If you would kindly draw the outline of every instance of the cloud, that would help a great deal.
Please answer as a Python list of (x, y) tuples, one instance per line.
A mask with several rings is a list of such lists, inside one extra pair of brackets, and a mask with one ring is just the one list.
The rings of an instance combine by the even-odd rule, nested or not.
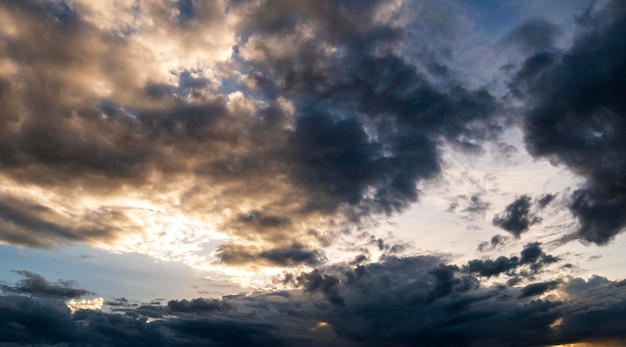
[(554, 200), (556, 196), (553, 194), (544, 194), (538, 199), (537, 199), (536, 203), (539, 209), (543, 209), (548, 205)]
[(621, 154), (626, 147), (624, 132), (624, 117), (626, 110), (624, 92), (624, 80), (620, 77), (626, 73), (626, 50), (619, 42), (624, 41), (626, 22), (626, 10), (620, 1), (601, 2), (594, 2), (579, 19), (577, 34), (571, 46), (561, 50), (539, 51), (526, 59), (511, 82), (512, 90), (523, 98), (525, 105), (523, 123), (526, 147), (533, 156), (546, 158), (568, 168), (585, 179), (585, 183), (571, 195), (570, 209), (580, 224), (575, 236), (584, 241), (599, 244), (606, 244), (626, 226), (626, 196), (623, 184), (626, 162)]
[[(335, 265), (302, 274), (301, 289), (258, 292), (245, 295), (226, 296), (220, 299), (171, 300), (166, 306), (150, 305), (111, 313), (89, 310), (79, 310), (72, 315), (64, 304), (23, 297), (0, 297), (0, 341), (4, 343), (40, 344), (87, 343), (109, 346), (179, 345), (282, 345), (333, 346), (392, 345), (467, 346), (476, 345), (493, 346), (517, 344), (532, 345), (550, 345), (588, 341), (618, 340), (623, 331), (621, 322), (625, 319), (626, 295), (624, 284), (597, 277), (588, 281), (580, 278), (567, 278), (557, 281), (531, 283), (522, 288), (483, 284), (454, 266), (445, 264), (438, 257), (422, 256), (418, 257), (388, 257), (385, 261), (353, 267)], [(535, 297), (549, 290), (561, 293), (540, 299)], [(343, 305), (332, 304), (333, 294), (342, 299)], [(148, 321), (148, 317), (159, 318)]]
[(46, 297), (64, 299), (74, 298), (94, 293), (86, 290), (74, 288), (75, 284), (73, 281), (66, 281), (60, 280), (56, 282), (48, 282), (45, 278), (38, 274), (24, 270), (17, 270), (13, 272), (26, 277), (14, 285), (9, 285), (1, 284), (0, 288), (3, 292), (21, 294), (26, 294), (38, 297)]
[(528, 195), (523, 195), (518, 197), (515, 201), (506, 206), (505, 211), (495, 216), (492, 221), (493, 224), (513, 234), (518, 239), (522, 233), (528, 231), (529, 227), (540, 222), (541, 218), (535, 215), (530, 212), (531, 203), (531, 199)]
[(68, 308), (70, 308), (71, 312), (74, 313), (79, 310), (101, 310), (104, 303), (104, 298), (99, 297), (92, 299), (85, 299), (77, 301), (72, 299), (66, 302)]
[(295, 244), (287, 247), (262, 250), (254, 247), (246, 247), (227, 244), (219, 247), (216, 251), (220, 258), (222, 263), (235, 266), (244, 265), (246, 266), (256, 264), (261, 265), (288, 266), (301, 265), (316, 266), (322, 264), (326, 259), (323, 252), (319, 250), (312, 250), (308, 249), (302, 245)]
[(492, 250), (497, 248), (507, 243), (510, 239), (509, 237), (501, 235), (497, 234), (499, 235), (494, 235), (489, 242), (483, 242), (479, 244), (478, 249), (479, 251), (484, 252), (488, 250)]
[(543, 282), (530, 284), (522, 288), (521, 292), (519, 296), (520, 298), (524, 298), (536, 296), (540, 295), (550, 290), (556, 289), (559, 283), (558, 281), (552, 281), (548, 282)]
[(120, 237), (123, 230), (129, 231), (132, 227), (127, 214), (122, 209), (110, 208), (101, 208), (94, 210), (81, 211), (80, 215), (69, 215), (58, 210), (53, 206), (48, 205), (46, 201), (37, 200), (27, 195), (22, 197), (18, 194), (0, 194), (0, 239), (11, 244), (30, 247), (47, 248), (56, 247), (63, 243), (73, 242), (114, 242)]
[(520, 257), (514, 256), (510, 257), (500, 256), (495, 260), (489, 259), (484, 260), (478, 259), (470, 260), (464, 268), (467, 272), (478, 274), (479, 276), (488, 277), (498, 276), (503, 273), (512, 276), (519, 275), (514, 270), (522, 266), (527, 266), (531, 273), (520, 273), (525, 276), (531, 276), (537, 273), (546, 266), (559, 261), (560, 259), (551, 255), (544, 253), (539, 242), (534, 242), (526, 245), (520, 253)]
[[(406, 50), (414, 35), (408, 26), (419, 25), (423, 29), (444, 27), (447, 16), (428, 17), (428, 13), (442, 13), (446, 9), (434, 3), (425, 4), (419, 18), (404, 18), (402, 2), (368, 1), (342, 3), (302, 1), (239, 2), (156, 1), (138, 4), (124, 0), (108, 7), (80, 0), (53, 3), (13, 0), (0, 5), (0, 17), (3, 22), (0, 50), (5, 58), (0, 68), (1, 180), (12, 187), (7, 199), (23, 203), (17, 208), (8, 203), (0, 230), (1, 241), (22, 246), (48, 248), (69, 242), (80, 242), (116, 250), (140, 249), (159, 259), (199, 259), (176, 253), (161, 242), (159, 227), (183, 215), (191, 225), (207, 225), (224, 239), (222, 264), (254, 259), (281, 266), (320, 265), (332, 235), (407, 209), (420, 198), (419, 183), (440, 176), (442, 147), (447, 143), (462, 151), (481, 152), (483, 142), (494, 139), (500, 128), (496, 115), (499, 102), (484, 89), (470, 89), (437, 59), (451, 43), (433, 44), (417, 55)], [(181, 244), (192, 240), (209, 241), (208, 236), (178, 223)], [(238, 259), (230, 257), (229, 248), (246, 247)], [(39, 209), (29, 206), (34, 196), (43, 196)], [(149, 210), (152, 228), (141, 224)]]
[(465, 195), (460, 195), (455, 198), (451, 203), (447, 211), (453, 212), (460, 208), (461, 201), (465, 207), (457, 212), (464, 218), (470, 220), (479, 220), (483, 218), (486, 213), (489, 209), (491, 205), (487, 200), (486, 202), (480, 193), (476, 193), (468, 197)]
[(305, 291), (312, 293), (318, 291), (322, 292), (329, 302), (335, 306), (340, 307), (345, 306), (345, 301), (338, 293), (337, 285), (339, 284), (338, 278), (332, 275), (323, 275), (316, 269), (309, 273), (304, 273), (297, 278), (297, 284), (302, 286)]
[(220, 301), (222, 300), (211, 299), (195, 298), (197, 299), (187, 300), (186, 299), (180, 300), (171, 300), (167, 302), (167, 307), (171, 312), (204, 313), (208, 313), (216, 311), (225, 311), (231, 309), (231, 306), (226, 302)]
[[(423, 184), (440, 178), (445, 166), (443, 154), (449, 147), (462, 153), (480, 154), (486, 141), (496, 141), (504, 123), (500, 102), (486, 89), (472, 88), (449, 63), (461, 17), (451, 15), (451, 3), (366, 0), (178, 1), (118, 1), (108, 4), (85, 0), (64, 1), (10, 0), (0, 3), (0, 242), (43, 249), (76, 242), (113, 250), (145, 252), (161, 260), (181, 260), (198, 268), (243, 267), (262, 273), (263, 268), (290, 268), (274, 285), (283, 289), (214, 298), (199, 298), (135, 305), (122, 298), (104, 304), (103, 298), (63, 301), (91, 293), (67, 281), (49, 282), (33, 272), (18, 271), (25, 279), (0, 288), (10, 296), (0, 297), (0, 343), (40, 345), (164, 346), (279, 345), (414, 345), (455, 346), (548, 345), (623, 334), (624, 284), (603, 279), (536, 279), (559, 258), (546, 254), (538, 242), (527, 243), (519, 255), (472, 260), (457, 266), (438, 256), (400, 256), (402, 249), (364, 231), (372, 255), (363, 247), (351, 265), (328, 261), (345, 238), (408, 208), (421, 199)], [(580, 36), (563, 52), (553, 46), (560, 30), (542, 19), (528, 22), (511, 32), (504, 42), (529, 55), (511, 82), (511, 95), (524, 100), (524, 138), (531, 154), (565, 165), (586, 179), (585, 185), (574, 193), (570, 207), (580, 222), (579, 237), (592, 242), (605, 243), (626, 225), (623, 188), (622, 81), (621, 48), (624, 10), (615, 0), (612, 11), (595, 10), (580, 18)], [(518, 238), (538, 221), (531, 203), (542, 209), (554, 198), (549, 194), (535, 200), (522, 194), (492, 221)], [(491, 206), (477, 193), (464, 200), (463, 215), (481, 219)], [(496, 234), (481, 250), (496, 250), (509, 239)], [(507, 286), (488, 284), (503, 273), (510, 278)], [(366, 263), (382, 252), (380, 262)]]

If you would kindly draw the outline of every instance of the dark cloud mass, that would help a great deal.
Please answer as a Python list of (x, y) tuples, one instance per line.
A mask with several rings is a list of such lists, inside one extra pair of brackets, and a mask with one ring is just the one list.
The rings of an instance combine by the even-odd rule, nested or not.
[(530, 297), (540, 295), (544, 293), (549, 290), (555, 289), (558, 285), (558, 281), (552, 281), (548, 282), (543, 282), (530, 284), (522, 288), (519, 298), (523, 298)]
[(511, 233), (516, 237), (519, 238), (522, 233), (528, 231), (529, 227), (540, 222), (541, 218), (530, 212), (531, 204), (531, 198), (526, 195), (522, 195), (508, 205), (502, 213), (495, 216), (492, 220), (493, 224)]
[(571, 46), (562, 50), (541, 51), (527, 58), (512, 82), (513, 90), (523, 96), (527, 106), (523, 122), (527, 149), (534, 156), (547, 158), (570, 169), (585, 179), (585, 184), (571, 195), (570, 211), (577, 217), (579, 224), (577, 235), (581, 240), (605, 245), (626, 226), (626, 191), (624, 187), (626, 171), (626, 158), (623, 154), (626, 149), (626, 87), (624, 77), (626, 70), (626, 10), (623, 1), (609, 1), (604, 3), (593, 2), (588, 9), (579, 19), (578, 34)]
[[(226, 296), (220, 299), (171, 300), (165, 307), (155, 304), (109, 313), (82, 309), (71, 315), (62, 302), (40, 300), (24, 297), (0, 297), (0, 343), (22, 345), (170, 346), (380, 346), (511, 346), (552, 345), (577, 342), (618, 340), (623, 337), (623, 321), (626, 317), (626, 287), (623, 282), (614, 282), (597, 276), (591, 279), (569, 278), (559, 281), (531, 283), (523, 287), (479, 286), (479, 281), (455, 266), (444, 264), (438, 257), (423, 256), (419, 257), (389, 257), (385, 261), (355, 267), (339, 266), (319, 269), (291, 277), (303, 289), (258, 292), (247, 295)], [(562, 300), (553, 295), (540, 299), (536, 297), (551, 290), (560, 293), (568, 299)]]
[(544, 253), (539, 243), (535, 242), (526, 245), (520, 254), (520, 257), (515, 256), (509, 257), (501, 256), (494, 260), (490, 259), (483, 260), (479, 259), (472, 260), (464, 267), (468, 272), (477, 274), (483, 277), (489, 277), (498, 276), (504, 273), (510, 276), (514, 276), (518, 274), (513, 270), (523, 266), (527, 266), (531, 273), (523, 272), (526, 276), (535, 274), (547, 265), (560, 261), (557, 257)]

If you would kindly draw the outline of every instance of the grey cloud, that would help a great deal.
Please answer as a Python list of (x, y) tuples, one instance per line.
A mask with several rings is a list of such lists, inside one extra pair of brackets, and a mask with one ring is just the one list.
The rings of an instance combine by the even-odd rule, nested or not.
[(73, 242), (80, 242), (115, 241), (123, 232), (115, 227), (129, 223), (124, 209), (112, 207), (86, 211), (81, 215), (76, 215), (71, 218), (46, 205), (44, 201), (38, 201), (11, 195), (0, 195), (0, 240), (13, 244), (23, 246), (45, 248), (55, 247), (62, 243)]
[[(526, 245), (520, 253), (520, 257), (514, 256), (510, 257), (500, 256), (495, 260), (489, 259), (484, 260), (478, 259), (470, 260), (464, 268), (468, 272), (477, 274), (484, 277), (489, 277), (498, 276), (503, 273), (512, 276), (516, 276), (520, 275), (527, 276), (531, 276), (537, 273), (548, 265), (559, 261), (560, 259), (551, 255), (544, 253), (539, 243), (535, 242)], [(526, 265), (531, 272), (528, 274), (515, 272), (515, 270)]]
[[(489, 115), (494, 107), (494, 100), (484, 91), (469, 91), (458, 85), (447, 92), (437, 90), (416, 68), (394, 54), (376, 55), (374, 47), (395, 44), (401, 37), (398, 29), (368, 21), (382, 3), (375, 1), (319, 4), (306, 1), (295, 4), (278, 1), (255, 7), (256, 18), (241, 24), (242, 35), (249, 39), (241, 49), (242, 61), (259, 70), (255, 76), (272, 76), (273, 90), (295, 95), (297, 115), (294, 132), (289, 143), (294, 147), (293, 162), (298, 163), (295, 183), (318, 195), (307, 207), (314, 209), (336, 209), (345, 203), (366, 214), (373, 212), (389, 213), (402, 210), (418, 197), (415, 182), (436, 176), (439, 172), (438, 138), (443, 137), (463, 148), (472, 148), (474, 141), (487, 137)], [(304, 38), (286, 37), (285, 32), (297, 32), (298, 25), (304, 23), (316, 27), (320, 41), (308, 41)], [(264, 40), (278, 40), (282, 52), (287, 45), (299, 47), (286, 57), (267, 56), (273, 51), (263, 45)], [(342, 55), (329, 55), (319, 48), (325, 43), (338, 46)], [(358, 19), (357, 25), (345, 25)]]
[(551, 281), (547, 282), (543, 282), (530, 284), (522, 288), (521, 292), (519, 296), (520, 298), (524, 298), (536, 296), (544, 293), (549, 290), (555, 289), (559, 283), (558, 281)]
[(286, 266), (302, 265), (315, 266), (322, 264), (326, 259), (323, 251), (319, 250), (311, 250), (300, 244), (295, 244), (279, 248), (261, 249), (254, 247), (239, 246), (230, 244), (226, 244), (218, 247), (217, 252), (221, 259), (222, 263), (236, 266), (240, 265), (263, 264)]
[(556, 196), (553, 194), (545, 194), (538, 198), (536, 202), (536, 203), (539, 209), (543, 209), (544, 208), (548, 205), (554, 200)]
[(479, 251), (484, 252), (489, 250), (493, 250), (507, 243), (510, 239), (509, 237), (497, 234), (493, 236), (489, 242), (483, 242), (479, 244), (478, 249)]
[(278, 265), (287, 266), (298, 264), (305, 264), (311, 266), (317, 266), (324, 262), (326, 258), (323, 252), (318, 250), (310, 250), (298, 245), (290, 248), (283, 248), (266, 250), (258, 254), (260, 257)]
[[(341, 266), (322, 268), (302, 275), (302, 289), (229, 296), (217, 299), (172, 300), (165, 306), (152, 305), (116, 313), (79, 311), (72, 316), (62, 302), (47, 302), (27, 297), (0, 297), (0, 342), (19, 344), (96, 344), (104, 346), (147, 346), (240, 345), (341, 346), (408, 345), (451, 346), (552, 345), (582, 341), (610, 341), (622, 337), (626, 294), (624, 283), (605, 280), (570, 278), (559, 282), (544, 282), (532, 283), (523, 288), (479, 285), (477, 279), (467, 275), (454, 266), (442, 264), (439, 257), (388, 257), (384, 262), (367, 264), (352, 268)], [(535, 299), (536, 295), (552, 289), (567, 292), (567, 301), (557, 301), (553, 298)], [(343, 300), (341, 305), (327, 305), (331, 295)], [(364, 273), (350, 281), (344, 273)], [(160, 317), (147, 324), (147, 317)]]
[(67, 299), (76, 298), (93, 293), (84, 289), (74, 288), (75, 284), (73, 281), (66, 281), (60, 280), (56, 282), (49, 282), (41, 275), (25, 270), (17, 270), (13, 272), (26, 277), (14, 285), (1, 284), (0, 288), (4, 293), (26, 294), (38, 297), (45, 297)]
[(484, 217), (485, 213), (487, 212), (491, 205), (487, 200), (486, 202), (480, 193), (477, 193), (470, 196), (460, 195), (453, 199), (447, 211), (456, 212), (464, 218), (471, 220), (478, 220)]
[(570, 48), (559, 51), (543, 51), (528, 57), (511, 83), (512, 90), (522, 97), (526, 104), (523, 124), (527, 149), (534, 156), (547, 158), (568, 168), (585, 179), (585, 184), (571, 195), (570, 209), (579, 222), (577, 237), (586, 242), (606, 244), (626, 226), (626, 197), (624, 193), (623, 178), (626, 167), (623, 153), (626, 146), (624, 132), (624, 116), (626, 112), (624, 79), (620, 77), (626, 73), (626, 50), (622, 44), (626, 26), (626, 11), (621, 1), (608, 1), (604, 3), (594, 2), (579, 20), (578, 34)]
[(116, 298), (112, 301), (107, 301), (103, 304), (110, 306), (115, 307), (136, 307), (139, 305), (135, 303), (132, 303), (127, 299), (123, 297), (119, 298)]
[(483, 201), (479, 195), (475, 194), (470, 197), (470, 202), (469, 206), (462, 210), (462, 212), (466, 212), (471, 216), (483, 216), (490, 206), (490, 203)]
[(542, 221), (541, 218), (530, 212), (531, 204), (531, 198), (527, 195), (521, 195), (513, 202), (506, 206), (505, 210), (501, 214), (495, 215), (491, 223), (513, 234), (518, 239), (522, 233), (528, 231), (529, 227)]
[(305, 273), (301, 275), (296, 279), (297, 283), (303, 287), (305, 291), (312, 293), (318, 291), (322, 292), (329, 302), (335, 306), (340, 307), (346, 306), (343, 298), (339, 295), (337, 287), (339, 285), (339, 281), (337, 277), (330, 275), (323, 275), (316, 269), (309, 273)]

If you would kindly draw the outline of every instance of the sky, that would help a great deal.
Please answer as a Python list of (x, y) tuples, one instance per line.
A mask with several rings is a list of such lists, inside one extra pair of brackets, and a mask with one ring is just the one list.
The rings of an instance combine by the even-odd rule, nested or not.
[(618, 346), (626, 346), (626, 54), (626, 1), (474, 0), (114, 0), (2, 0), (0, 8), (0, 346)]

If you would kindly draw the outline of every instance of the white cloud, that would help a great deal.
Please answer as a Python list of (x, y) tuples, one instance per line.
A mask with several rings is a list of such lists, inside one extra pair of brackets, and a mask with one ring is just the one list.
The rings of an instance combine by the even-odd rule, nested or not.
[(66, 302), (67, 307), (70, 308), (72, 314), (79, 310), (101, 310), (103, 305), (104, 301), (103, 297), (98, 297), (91, 299), (85, 299), (78, 301), (76, 301), (73, 299)]

